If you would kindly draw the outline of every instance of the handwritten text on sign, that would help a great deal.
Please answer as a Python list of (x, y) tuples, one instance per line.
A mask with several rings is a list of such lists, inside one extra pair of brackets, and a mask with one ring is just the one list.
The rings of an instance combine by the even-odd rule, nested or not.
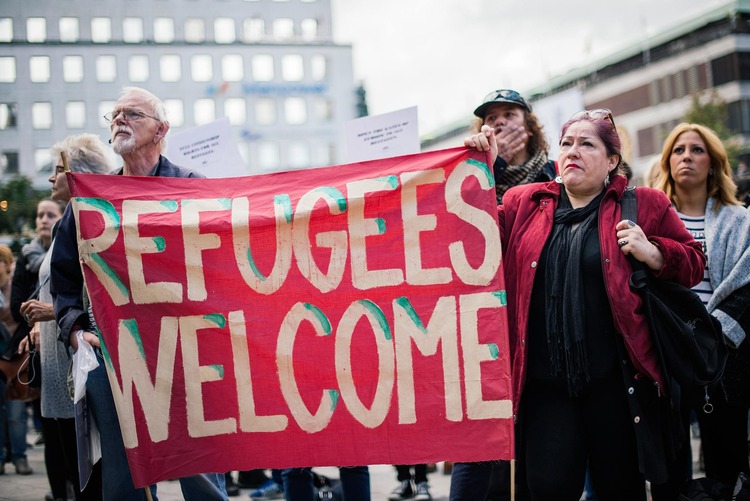
[(119, 178), (115, 184), (110, 176), (78, 175), (71, 178), (82, 260), (96, 318), (105, 342), (105, 357), (134, 478), (138, 485), (198, 472), (313, 465), (404, 464), (450, 459), (463, 461), (508, 458), (512, 451), (509, 367), (499, 237), (494, 199), (494, 183), (483, 154), (456, 149), (309, 171), (227, 179)]

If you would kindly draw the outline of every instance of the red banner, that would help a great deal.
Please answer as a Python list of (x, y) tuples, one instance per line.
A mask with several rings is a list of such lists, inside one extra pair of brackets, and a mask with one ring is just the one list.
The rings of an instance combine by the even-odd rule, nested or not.
[(513, 449), (510, 370), (504, 288), (493, 179), (485, 154), (461, 148), (334, 167), (227, 179), (148, 178), (83, 175), (69, 176), (83, 269), (103, 343), (105, 359), (135, 483), (139, 486), (200, 472), (290, 467), (470, 461), (511, 458)]

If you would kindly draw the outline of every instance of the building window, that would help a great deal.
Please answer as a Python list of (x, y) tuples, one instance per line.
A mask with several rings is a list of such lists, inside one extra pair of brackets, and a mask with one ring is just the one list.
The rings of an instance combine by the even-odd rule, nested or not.
[(221, 58), (222, 74), (223, 80), (226, 82), (236, 82), (241, 81), (244, 77), (243, 58), (239, 55), (226, 55)]
[(300, 23), (300, 27), (302, 39), (307, 41), (311, 41), (316, 39), (318, 35), (318, 23), (316, 19), (309, 18), (307, 19), (303, 19)]
[(672, 82), (671, 76), (665, 76), (660, 80), (660, 84), (661, 90), (660, 88), (662, 98), (664, 102), (671, 101), (674, 97)]
[(123, 20), (123, 41), (127, 43), (138, 43), (142, 42), (144, 38), (143, 21), (141, 18), (128, 17)]
[(292, 19), (284, 18), (278, 18), (273, 21), (272, 25), (272, 29), (273, 35), (276, 40), (286, 40), (290, 39), (294, 37), (294, 23)]
[(29, 61), (30, 75), (30, 79), (32, 82), (39, 83), (49, 82), (50, 78), (50, 61), (48, 56), (32, 56)]
[(34, 150), (34, 158), (36, 170), (39, 173), (51, 173), (53, 165), (52, 164), (52, 159), (49, 148), (39, 148)]
[(13, 22), (12, 18), (6, 17), (4, 18), (0, 18), (0, 42), (11, 42), (13, 39)]
[(739, 80), (746, 81), (750, 80), (750, 52), (737, 52), (737, 62), (739, 74)]
[(288, 81), (301, 81), (304, 76), (304, 65), (303, 56), (296, 54), (288, 54), (281, 57), (281, 71), (283, 80)]
[(305, 99), (298, 97), (289, 97), (284, 99), (284, 108), (286, 123), (292, 125), (297, 125), (304, 124), (307, 120), (307, 113)]
[(164, 99), (164, 104), (168, 120), (171, 126), (177, 127), (181, 127), (184, 123), (184, 111), (183, 104), (182, 100), (178, 99)]
[(254, 81), (272, 81), (274, 78), (273, 57), (270, 55), (257, 55), (252, 57), (252, 68)]
[(310, 58), (311, 74), (312, 80), (319, 81), (324, 80), (327, 76), (327, 61), (325, 56), (319, 55), (315, 55)]
[(265, 25), (263, 19), (259, 18), (249, 18), (244, 20), (243, 27), (243, 41), (248, 42), (260, 41), (265, 37)]
[(115, 101), (100, 101), (98, 108), (99, 126), (108, 129), (110, 124), (104, 119), (104, 115), (110, 112), (112, 112), (116, 103)]
[(63, 63), (63, 78), (65, 82), (81, 82), (84, 76), (83, 57), (81, 56), (65, 56), (62, 61)]
[(43, 43), (46, 39), (46, 18), (31, 17), (27, 19), (26, 27), (27, 25), (27, 41), (31, 43)]
[(691, 95), (698, 92), (699, 88), (698, 67), (692, 66), (686, 69), (687, 93)]
[(91, 20), (91, 38), (94, 43), (109, 43), (111, 40), (111, 19), (107, 18), (96, 17)]
[(191, 18), (186, 20), (185, 25), (185, 41), (191, 43), (201, 43), (205, 41), (205, 24), (203, 19), (197, 18)]
[(322, 166), (332, 165), (334, 156), (334, 146), (331, 144), (317, 144), (313, 150), (314, 154), (313, 165)]
[(51, 103), (47, 102), (37, 102), (32, 104), (32, 126), (36, 129), (50, 129), (52, 124), (52, 110)]
[(234, 125), (243, 125), (247, 122), (246, 101), (242, 98), (227, 98), (224, 103), (224, 114), (228, 117), (231, 124)]
[(181, 78), (181, 63), (180, 56), (176, 55), (164, 55), (160, 57), (160, 72), (161, 80), (165, 82), (178, 82)]
[(727, 108), (728, 120), (727, 125), (730, 131), (734, 133), (747, 134), (750, 129), (750, 100), (742, 99), (738, 101), (727, 103)]
[(156, 18), (154, 21), (154, 41), (158, 43), (170, 43), (174, 41), (174, 21), (170, 18)]
[(214, 22), (214, 39), (216, 43), (228, 44), (234, 42), (236, 38), (235, 25), (234, 19), (228, 18), (217, 18)]
[(259, 166), (263, 169), (269, 170), (278, 168), (280, 164), (280, 153), (278, 143), (268, 141), (264, 141), (257, 144), (258, 158)]
[(0, 170), (5, 174), (19, 174), (19, 160), (17, 151), (9, 150), (4, 151), (0, 152)]
[(310, 166), (310, 150), (307, 143), (296, 141), (288, 144), (287, 149), (287, 160), (290, 167), (295, 168), (304, 168)]
[(104, 55), (102, 56), (97, 56), (96, 61), (96, 77), (98, 82), (111, 82), (116, 80), (116, 58), (112, 55)]
[(247, 165), (251, 163), (250, 158), (251, 160), (251, 150), (250, 145), (246, 142), (239, 142), (237, 145), (240, 155), (243, 161), (244, 165)]
[(204, 98), (195, 100), (194, 105), (194, 121), (196, 125), (202, 125), (211, 122), (215, 120), (215, 101), (212, 99)]
[(66, 126), (71, 129), (79, 129), (84, 127), (86, 121), (85, 112), (86, 110), (84, 101), (71, 101), (66, 104), (65, 114), (66, 118)]
[(686, 95), (685, 76), (684, 72), (679, 71), (673, 75), (673, 82), (675, 95), (673, 96), (676, 98), (681, 98)]
[(68, 17), (61, 17), (59, 20), (59, 35), (60, 41), (69, 43), (78, 41), (79, 37), (79, 22), (78, 18)]
[(737, 68), (737, 62), (735, 54), (731, 53), (720, 57), (711, 61), (711, 71), (713, 78), (714, 86), (737, 80), (738, 75)]
[(17, 103), (0, 103), (0, 130), (4, 130), (10, 128), (16, 128), (17, 124)]
[(276, 121), (276, 101), (272, 98), (259, 98), (255, 104), (255, 121), (260, 125), (273, 125)]
[(135, 55), (129, 57), (128, 63), (129, 71), (129, 79), (133, 82), (146, 82), (149, 78), (149, 64), (148, 57), (144, 55)]
[(321, 121), (330, 121), (333, 116), (333, 109), (331, 101), (327, 98), (321, 96), (314, 98), (313, 103), (316, 118)]
[(212, 67), (212, 57), (209, 55), (196, 55), (191, 57), (191, 72), (192, 80), (198, 82), (206, 82), (212, 80), (213, 76)]
[(10, 83), (15, 82), (16, 78), (16, 72), (15, 57), (9, 56), (4, 57), (0, 57), (0, 83)]

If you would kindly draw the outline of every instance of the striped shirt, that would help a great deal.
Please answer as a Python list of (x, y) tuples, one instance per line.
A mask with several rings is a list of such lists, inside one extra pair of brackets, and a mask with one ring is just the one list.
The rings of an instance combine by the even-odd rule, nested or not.
[(713, 290), (709, 278), (708, 257), (705, 233), (705, 216), (696, 217), (684, 215), (678, 211), (677, 213), (688, 231), (693, 236), (695, 240), (701, 244), (703, 252), (706, 256), (707, 260), (703, 278), (700, 283), (693, 287), (693, 291), (696, 292), (704, 304), (707, 304), (713, 294)]

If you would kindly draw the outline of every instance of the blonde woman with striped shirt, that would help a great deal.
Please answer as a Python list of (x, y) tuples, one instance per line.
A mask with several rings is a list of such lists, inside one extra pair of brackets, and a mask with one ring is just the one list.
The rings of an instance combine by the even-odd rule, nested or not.
[[(706, 473), (709, 478), (733, 485), (740, 472), (748, 472), (748, 407), (750, 403), (750, 379), (746, 373), (750, 363), (750, 342), (746, 338), (750, 333), (750, 212), (744, 208), (735, 196), (736, 188), (725, 148), (715, 132), (702, 125), (681, 123), (670, 133), (664, 144), (656, 186), (667, 194), (686, 227), (703, 246), (707, 261), (704, 279), (694, 289), (702, 299), (710, 313), (721, 322), (726, 343), (730, 348), (730, 355), (723, 379), (710, 393), (714, 411), (709, 414), (702, 409), (695, 409), (700, 427)], [(738, 370), (743, 365), (746, 371)]]

